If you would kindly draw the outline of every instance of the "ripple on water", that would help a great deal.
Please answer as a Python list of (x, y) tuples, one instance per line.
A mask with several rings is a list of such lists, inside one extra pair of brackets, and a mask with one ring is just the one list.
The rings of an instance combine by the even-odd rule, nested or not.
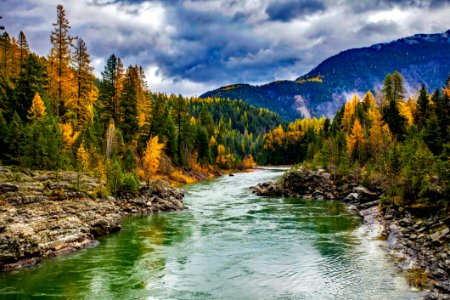
[(249, 186), (281, 176), (280, 172), (259, 170), (252, 173), (237, 174), (233, 177), (226, 176), (209, 182), (187, 187), (185, 202), (190, 209), (186, 211), (125, 220), (123, 231), (101, 239), (97, 247), (47, 261), (39, 267), (8, 274), (0, 274), (0, 298), (29, 298), (33, 295), (52, 296), (66, 298), (107, 299), (376, 299), (419, 299), (419, 295), (409, 288), (404, 278), (393, 266), (380, 246), (382, 242), (369, 240), (358, 232), (359, 219), (346, 211), (345, 207), (337, 201), (314, 201), (291, 198), (279, 198), (261, 197), (251, 194)]

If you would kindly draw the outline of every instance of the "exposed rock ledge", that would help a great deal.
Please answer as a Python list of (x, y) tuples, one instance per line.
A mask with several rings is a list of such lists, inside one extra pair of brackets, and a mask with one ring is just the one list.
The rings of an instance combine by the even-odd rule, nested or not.
[(252, 188), (253, 192), (262, 196), (296, 196), (318, 200), (329, 199), (339, 199), (350, 204), (352, 208), (356, 209), (372, 232), (369, 236), (385, 238), (387, 251), (395, 258), (399, 267), (406, 271), (410, 283), (424, 288), (429, 291), (425, 294), (425, 299), (450, 299), (450, 217), (448, 212), (439, 212), (426, 218), (415, 216), (414, 212), (406, 210), (401, 212), (388, 208), (380, 209), (379, 202), (382, 192), (379, 188), (370, 190), (361, 186), (357, 186), (354, 182), (344, 180), (340, 177), (334, 178), (328, 173), (323, 170), (313, 171), (301, 167), (287, 172), (281, 180), (261, 183)]
[(126, 215), (133, 214), (147, 214), (153, 212), (181, 210), (185, 208), (182, 199), (184, 195), (182, 190), (172, 187), (166, 181), (156, 181), (150, 186), (144, 186), (140, 188), (138, 196), (123, 195), (117, 198), (98, 198), (93, 195), (99, 186), (98, 180), (87, 176), (82, 176), (74, 172), (41, 172), (14, 173), (8, 168), (0, 167), (0, 270), (5, 271), (35, 265), (44, 258), (74, 251), (95, 244), (95, 238), (121, 229), (121, 218)]

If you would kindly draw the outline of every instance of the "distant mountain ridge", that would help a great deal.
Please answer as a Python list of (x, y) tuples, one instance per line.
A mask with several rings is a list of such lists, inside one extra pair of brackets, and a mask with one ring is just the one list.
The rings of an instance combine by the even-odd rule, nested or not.
[(424, 83), (430, 91), (443, 86), (450, 73), (450, 30), (444, 33), (430, 34), (418, 34), (386, 43), (376, 44), (369, 47), (350, 49), (342, 52), (325, 60), (308, 73), (298, 78), (294, 81), (286, 80), (273, 82), (258, 86), (254, 86), (247, 84), (236, 84), (223, 87), (205, 93), (199, 97), (218, 97), (234, 99), (241, 99), (255, 106), (267, 108), (278, 113), (286, 120), (291, 120), (299, 117), (324, 116), (332, 117), (352, 93), (364, 93), (368, 90), (376, 91), (380, 88), (386, 74), (397, 70), (404, 76), (406, 89), (411, 91), (417, 90), (420, 84)]

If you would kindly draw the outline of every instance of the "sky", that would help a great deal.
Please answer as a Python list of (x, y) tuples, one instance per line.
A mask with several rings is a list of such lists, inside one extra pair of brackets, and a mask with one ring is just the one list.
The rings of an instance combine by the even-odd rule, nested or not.
[(107, 58), (113, 53), (120, 57), (126, 65), (142, 65), (145, 70), (150, 89), (154, 92), (174, 93), (189, 96), (200, 95), (205, 92), (227, 84), (242, 83), (260, 84), (278, 80), (293, 80), (308, 72), (325, 59), (346, 49), (386, 42), (419, 33), (433, 33), (444, 32), (450, 29), (450, 0), (225, 0), (221, 1), (211, 0), (147, 0), (72, 0), (68, 1), (40, 0), (0, 0), (0, 13), (3, 17), (0, 23), (12, 35), (17, 36), (20, 30), (24, 31), (32, 50), (44, 56), (48, 55), (50, 48), (50, 33), (56, 20), (56, 4), (63, 4), (71, 27), (71, 35), (80, 37), (86, 42), (97, 77), (101, 75)]

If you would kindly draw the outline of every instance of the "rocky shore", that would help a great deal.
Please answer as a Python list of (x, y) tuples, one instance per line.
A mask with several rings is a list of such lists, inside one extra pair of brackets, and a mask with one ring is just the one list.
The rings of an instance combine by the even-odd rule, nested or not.
[(46, 172), (42, 171), (32, 172), (28, 171), (14, 172), (9, 168), (0, 167), (0, 271), (7, 271), (35, 265), (45, 258), (87, 247), (96, 244), (96, 237), (121, 230), (121, 220), (123, 216), (134, 214), (145, 214), (156, 212), (181, 210), (185, 208), (182, 199), (184, 195), (182, 190), (171, 186), (167, 182), (159, 180), (154, 182), (149, 186), (142, 186), (136, 196), (122, 194), (115, 198), (111, 197), (99, 197), (101, 186), (100, 180), (73, 172)]
[(382, 190), (375, 188), (370, 189), (357, 185), (355, 181), (332, 175), (322, 170), (313, 171), (302, 167), (289, 170), (279, 181), (271, 181), (259, 184), (252, 188), (254, 193), (261, 196), (277, 196), (300, 197), (318, 200), (329, 199), (339, 199), (347, 203), (360, 214), (365, 224), (369, 225), (373, 233), (372, 237), (385, 239), (387, 252), (394, 257), (397, 265), (405, 271), (410, 284), (428, 290), (424, 299), (450, 299), (450, 216), (448, 212), (438, 212), (434, 214), (429, 214), (425, 217), (419, 216), (413, 211), (406, 209), (400, 210), (380, 205), (380, 200), (383, 194)]

